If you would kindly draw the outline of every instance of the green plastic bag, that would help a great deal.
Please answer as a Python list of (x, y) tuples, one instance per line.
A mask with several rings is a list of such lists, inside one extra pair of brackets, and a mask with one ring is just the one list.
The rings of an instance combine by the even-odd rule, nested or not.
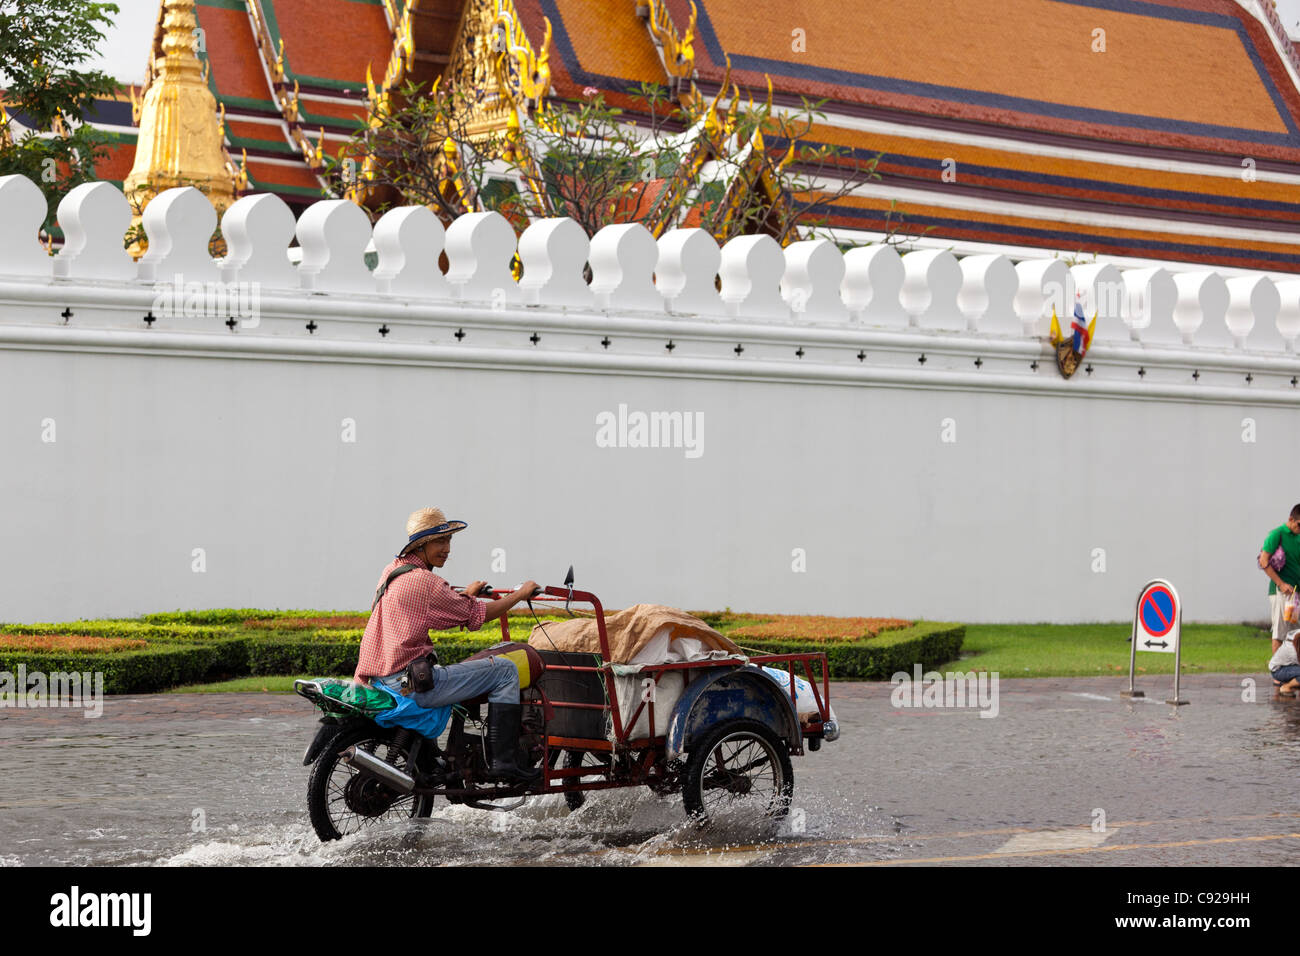
[(351, 680), (335, 678), (319, 678), (309, 681), (297, 680), (294, 684), (295, 692), (309, 700), (328, 716), (343, 717), (358, 714), (371, 718), (394, 708), (394, 697), (382, 690), (369, 687)]

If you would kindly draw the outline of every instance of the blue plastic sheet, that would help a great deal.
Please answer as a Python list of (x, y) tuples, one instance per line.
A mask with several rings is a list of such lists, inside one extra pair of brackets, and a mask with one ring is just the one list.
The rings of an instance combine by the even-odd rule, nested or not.
[(372, 686), (381, 689), (393, 697), (396, 703), (394, 709), (382, 713), (372, 718), (381, 727), (404, 727), (415, 731), (428, 738), (436, 738), (442, 734), (448, 722), (452, 709), (452, 705), (434, 708), (425, 708), (420, 706), (410, 697), (404, 697), (395, 693), (380, 681), (374, 679)]

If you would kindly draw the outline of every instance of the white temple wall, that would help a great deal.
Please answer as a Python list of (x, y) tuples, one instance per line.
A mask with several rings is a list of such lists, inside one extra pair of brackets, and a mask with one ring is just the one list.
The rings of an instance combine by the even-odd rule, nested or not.
[[(120, 249), (126, 201), (107, 183), (78, 187), (57, 211), (68, 242), (51, 258), (35, 241), (45, 202), (27, 180), (0, 179), (0, 622), (57, 620), (219, 606), (364, 609), (413, 509), (434, 504), (471, 527), (456, 538), (446, 575), (454, 582), (559, 584), (567, 566), (611, 607), (649, 601), (682, 607), (984, 621), (1108, 621), (1128, 619), (1140, 585), (1158, 575), (1175, 582), (1191, 621), (1263, 619), (1267, 581), (1254, 563), (1261, 541), (1299, 499), (1300, 280), (1003, 258), (798, 243), (783, 250), (764, 237), (740, 237), (721, 249), (698, 230), (671, 231), (657, 241), (638, 226), (611, 226), (589, 240), (568, 220), (541, 220), (519, 237), (495, 214), (466, 215), (445, 230), (426, 210), (394, 210), (374, 227), (348, 202), (319, 202), (296, 222), (274, 196), (245, 197), (221, 221), (230, 254), (216, 262), (206, 253), (216, 216), (196, 190), (171, 190), (151, 202), (144, 219), (151, 252), (136, 264)], [(1045, 337), (1053, 309), (1066, 329), (1075, 298), (1097, 319), (1096, 339), (1075, 377), (1063, 379)], [(675, 447), (636, 447), (617, 425), (637, 413), (681, 416)], [(234, 301), (188, 291), (221, 280), (251, 295)], [(372, 238), (380, 260), (373, 273), (362, 262)], [(303, 253), (296, 267), (284, 254), (295, 235)], [(523, 279), (509, 270), (517, 249)]]

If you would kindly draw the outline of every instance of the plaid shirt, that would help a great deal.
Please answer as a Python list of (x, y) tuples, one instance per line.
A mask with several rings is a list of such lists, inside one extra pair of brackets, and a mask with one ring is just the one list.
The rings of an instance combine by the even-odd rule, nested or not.
[(389, 573), (400, 565), (411, 565), (430, 573), (408, 572), (394, 579), (384, 596), (372, 612), (361, 643), (359, 661), (354, 676), (358, 682), (394, 674), (431, 649), (430, 630), (444, 630), (462, 626), (477, 631), (485, 621), (486, 604), (474, 598), (455, 592), (444, 579), (433, 573), (421, 555), (412, 553), (395, 560), (384, 569), (376, 588), (382, 586)]

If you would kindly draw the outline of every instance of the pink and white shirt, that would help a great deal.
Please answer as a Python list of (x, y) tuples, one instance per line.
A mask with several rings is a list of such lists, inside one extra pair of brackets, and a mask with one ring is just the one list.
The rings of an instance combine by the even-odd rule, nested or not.
[(382, 585), (392, 571), (400, 565), (412, 565), (421, 570), (405, 573), (394, 579), (383, 597), (371, 613), (360, 648), (360, 656), (354, 678), (363, 681), (396, 673), (433, 648), (428, 632), (464, 626), (470, 630), (480, 630), (486, 615), (486, 603), (454, 591), (445, 579), (433, 573), (422, 555), (411, 553), (390, 563), (381, 574), (376, 590)]

